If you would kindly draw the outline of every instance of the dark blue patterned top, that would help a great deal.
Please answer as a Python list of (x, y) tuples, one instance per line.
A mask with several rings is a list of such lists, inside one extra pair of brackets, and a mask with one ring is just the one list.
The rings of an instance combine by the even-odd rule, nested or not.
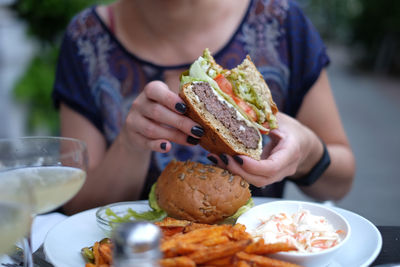
[[(191, 63), (175, 66), (160, 66), (144, 60), (126, 50), (103, 23), (96, 12), (93, 6), (78, 14), (70, 23), (64, 36), (59, 58), (53, 94), (54, 101), (57, 107), (61, 101), (84, 116), (103, 133), (109, 145), (119, 133), (133, 100), (148, 82), (154, 80), (163, 80), (164, 71), (174, 69), (187, 69)], [(234, 68), (249, 54), (268, 84), (278, 109), (294, 117), (297, 113), (305, 95), (317, 79), (321, 71), (329, 62), (324, 45), (318, 33), (295, 2), (283, 0), (252, 0), (240, 26), (227, 44), (213, 56), (224, 68)], [(141, 197), (146, 199), (149, 188), (160, 172), (172, 158), (210, 163), (206, 157), (207, 152), (199, 146), (191, 147), (174, 144), (170, 153), (153, 153), (146, 185)], [(283, 192), (283, 182), (261, 189), (251, 188), (254, 195), (281, 197)]]

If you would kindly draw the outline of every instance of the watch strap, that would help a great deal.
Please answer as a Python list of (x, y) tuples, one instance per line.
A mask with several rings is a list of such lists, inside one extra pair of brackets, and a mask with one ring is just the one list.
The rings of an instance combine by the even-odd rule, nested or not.
[(329, 153), (327, 149), (326, 144), (321, 140), (323, 147), (323, 153), (320, 159), (307, 174), (299, 178), (295, 179), (291, 179), (289, 180), (296, 184), (302, 186), (309, 186), (315, 183), (321, 176), (329, 166), (331, 162)]

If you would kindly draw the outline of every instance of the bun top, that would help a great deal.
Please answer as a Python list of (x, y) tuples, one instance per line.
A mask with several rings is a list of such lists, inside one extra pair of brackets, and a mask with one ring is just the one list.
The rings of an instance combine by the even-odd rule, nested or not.
[[(231, 71), (237, 71), (242, 73), (246, 75), (246, 80), (252, 87), (263, 104), (265, 116), (266, 116), (268, 121), (271, 120), (278, 111), (278, 109), (272, 97), (271, 92), (268, 86), (263, 77), (254, 64), (248, 54), (242, 63)], [(276, 118), (273, 119), (276, 120)]]
[(155, 192), (158, 205), (170, 216), (179, 219), (183, 219), (203, 223), (215, 223), (233, 215), (239, 208), (246, 204), (251, 196), (248, 183), (238, 175), (233, 175), (228, 171), (212, 165), (206, 165), (190, 161), (182, 162), (172, 160), (161, 174), (157, 181)]

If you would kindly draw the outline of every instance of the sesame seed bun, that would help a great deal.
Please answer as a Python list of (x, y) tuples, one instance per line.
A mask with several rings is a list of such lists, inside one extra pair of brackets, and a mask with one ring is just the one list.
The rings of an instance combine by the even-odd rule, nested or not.
[(206, 165), (199, 163), (188, 161), (184, 162), (176, 161), (171, 161), (167, 166), (158, 179), (155, 190), (156, 199), (159, 206), (170, 216), (175, 218), (210, 224), (219, 222), (231, 216), (241, 207), (247, 203), (251, 196), (248, 183), (238, 175), (233, 175), (228, 171), (213, 165)]

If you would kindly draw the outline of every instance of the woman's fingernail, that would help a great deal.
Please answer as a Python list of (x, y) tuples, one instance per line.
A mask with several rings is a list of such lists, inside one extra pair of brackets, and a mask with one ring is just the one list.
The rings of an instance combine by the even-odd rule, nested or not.
[(163, 150), (166, 150), (167, 143), (164, 142), (160, 144), (160, 148)]
[(185, 104), (183, 103), (178, 103), (175, 105), (175, 109), (179, 112), (183, 114), (186, 112), (187, 108)]
[(219, 156), (222, 161), (225, 165), (228, 165), (228, 159), (226, 155), (224, 154), (220, 154)]
[(187, 143), (194, 145), (197, 145), (199, 143), (200, 139), (192, 137), (193, 136), (188, 136), (187, 139)]
[(213, 156), (208, 156), (207, 158), (212, 162), (215, 164), (219, 163), (218, 162), (217, 158), (216, 158)]
[(234, 157), (233, 155), (233, 159), (240, 165), (243, 165), (243, 159), (240, 157), (236, 155)]
[(195, 126), (191, 128), (191, 133), (196, 136), (201, 137), (204, 135), (204, 131), (202, 127), (198, 126)]

